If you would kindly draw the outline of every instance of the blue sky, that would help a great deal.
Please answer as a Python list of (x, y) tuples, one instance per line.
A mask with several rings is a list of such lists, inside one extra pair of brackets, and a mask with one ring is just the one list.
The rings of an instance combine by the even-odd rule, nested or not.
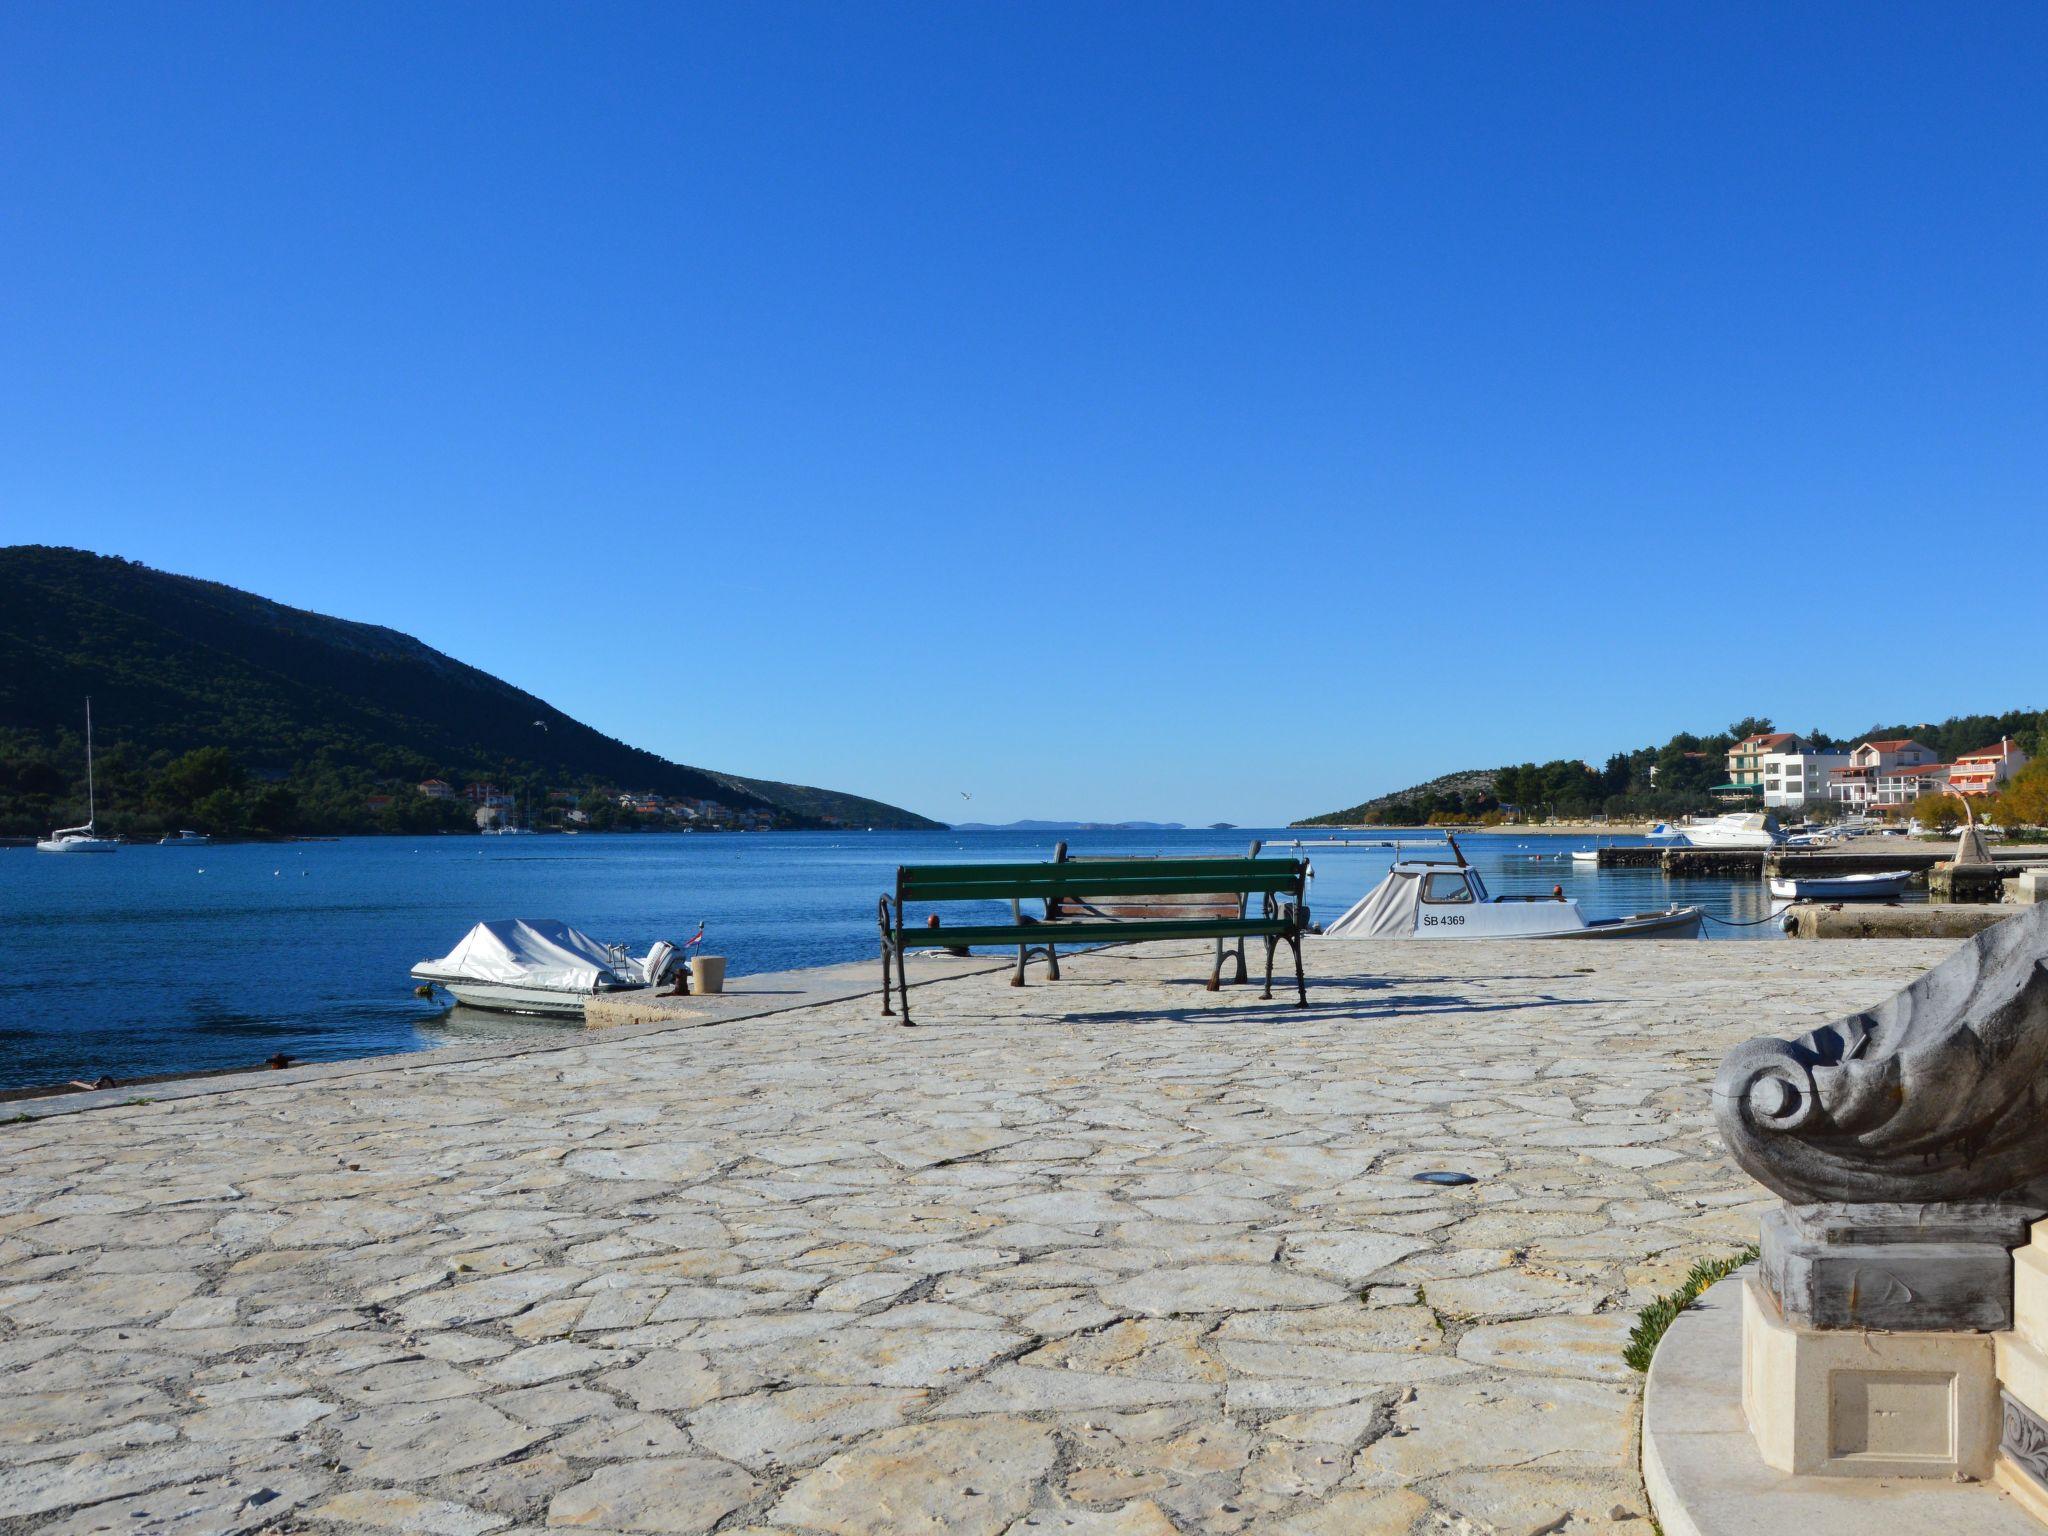
[(414, 633), (616, 734), (684, 761), (862, 791), (941, 816), (1274, 820), (1333, 808), (1450, 768), (1609, 751), (1754, 713), (1831, 729), (2047, 703), (2032, 612), (2048, 546), (2046, 11), (2033, 6), (219, 5), (8, 7), (0, 30), (0, 540), (73, 543)]

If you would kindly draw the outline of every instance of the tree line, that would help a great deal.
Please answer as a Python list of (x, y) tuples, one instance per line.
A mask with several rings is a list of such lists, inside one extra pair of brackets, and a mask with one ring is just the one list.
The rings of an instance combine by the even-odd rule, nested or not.
[[(1666, 819), (1727, 808), (1712, 791), (1728, 782), (1727, 754), (1735, 742), (1777, 729), (1769, 717), (1747, 717), (1711, 734), (1677, 733), (1664, 743), (1611, 754), (1600, 767), (1573, 758), (1505, 766), (1462, 789), (1406, 791), (1301, 823), (1402, 825), (1499, 823), (1513, 819)], [(1932, 749), (1943, 762), (2009, 737), (2032, 757), (2048, 765), (2048, 711), (2015, 711), (2004, 714), (1955, 716), (1938, 724), (1876, 725), (1851, 737), (1837, 737), (1817, 729), (1799, 733), (1821, 750), (1845, 751), (1864, 740), (1912, 737)], [(2021, 810), (2033, 801), (2014, 801), (2015, 826)], [(2048, 821), (2046, 806), (2027, 823)]]

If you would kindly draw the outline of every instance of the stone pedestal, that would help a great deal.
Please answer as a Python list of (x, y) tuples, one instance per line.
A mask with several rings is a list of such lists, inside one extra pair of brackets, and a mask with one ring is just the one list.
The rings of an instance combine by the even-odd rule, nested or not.
[(2031, 1242), (2014, 1252), (2014, 1312), (2012, 1329), (1995, 1337), (1996, 1367), (2001, 1397), (2001, 1434), (1995, 1474), (1997, 1482), (2039, 1519), (2048, 1522), (2048, 1221), (2034, 1223)]
[(1818, 1329), (1991, 1332), (2013, 1326), (2013, 1248), (2025, 1240), (2033, 1211), (2002, 1202), (1960, 1201), (1932, 1203), (1898, 1202), (1787, 1204), (1768, 1214), (1761, 1223), (1762, 1278), (1783, 1315), (1796, 1326)]
[(2048, 903), (2048, 869), (2038, 868), (2025, 869), (2013, 880), (2006, 882), (2008, 899), (2024, 904)]
[(1892, 1332), (1800, 1326), (1785, 1320), (1767, 1286), (1751, 1276), (1743, 1288), (1743, 1409), (1759, 1452), (1767, 1465), (1783, 1473), (1843, 1477), (1981, 1479), (1991, 1476), (1999, 1445), (2000, 1408), (1991, 1335), (1972, 1331)]
[(2007, 872), (1995, 864), (1962, 864), (1950, 862), (1935, 865), (1928, 873), (1928, 887), (1931, 899), (1938, 902), (1963, 903), (1997, 903), (2002, 901), (2004, 893), (2003, 880)]

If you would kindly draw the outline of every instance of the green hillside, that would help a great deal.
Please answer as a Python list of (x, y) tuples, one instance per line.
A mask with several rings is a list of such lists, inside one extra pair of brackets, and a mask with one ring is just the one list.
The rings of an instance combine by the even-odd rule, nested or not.
[(826, 790), (747, 779), (681, 765), (604, 735), (531, 694), (392, 630), (293, 609), (235, 589), (84, 551), (17, 545), (0, 555), (0, 832), (39, 832), (83, 807), (82, 700), (93, 698), (102, 825), (138, 832), (169, 824), (231, 823), (207, 830), (331, 831), (422, 830), (468, 822), (471, 807), (419, 802), (418, 782), (487, 783), (541, 806), (590, 805), (602, 826), (620, 822), (619, 791), (716, 804), (732, 817), (780, 827), (938, 825), (906, 810)]

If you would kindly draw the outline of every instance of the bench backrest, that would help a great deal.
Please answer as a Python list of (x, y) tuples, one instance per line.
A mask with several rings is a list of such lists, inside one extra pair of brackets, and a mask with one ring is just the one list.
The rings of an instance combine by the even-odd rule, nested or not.
[(907, 902), (1086, 898), (1099, 907), (1123, 897), (1180, 896), (1189, 898), (1304, 893), (1306, 861), (1280, 858), (1104, 858), (1060, 862), (902, 866), (897, 873), (897, 896)]

